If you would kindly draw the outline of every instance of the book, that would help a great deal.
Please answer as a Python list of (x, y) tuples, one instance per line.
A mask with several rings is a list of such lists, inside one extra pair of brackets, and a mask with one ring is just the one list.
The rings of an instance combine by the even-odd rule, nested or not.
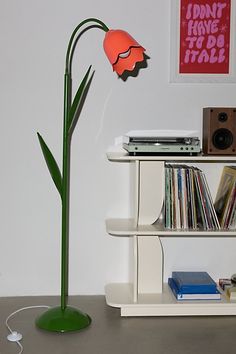
[(235, 200), (233, 207), (232, 213), (230, 217), (230, 222), (228, 228), (230, 230), (235, 230), (236, 228), (236, 197)]
[(171, 229), (172, 222), (171, 221), (171, 168), (170, 168), (167, 166), (166, 165), (165, 172), (165, 226), (167, 229)]
[(203, 188), (202, 188), (200, 172), (199, 170), (195, 168), (194, 171), (194, 179), (196, 195), (196, 199), (198, 212), (198, 225), (205, 230), (207, 230), (209, 227), (206, 211), (206, 205), (205, 200), (203, 196)]
[(202, 272), (174, 271), (176, 272), (172, 272), (172, 278), (175, 282), (177, 286), (180, 293), (184, 294), (189, 294), (200, 293), (204, 294), (209, 293), (215, 293), (217, 286), (216, 282), (213, 280), (207, 272)]
[(196, 202), (195, 198), (196, 192), (195, 194), (194, 177), (194, 173), (193, 168), (189, 168), (191, 169), (188, 169), (188, 176), (189, 174), (188, 182), (189, 196), (190, 202), (190, 206), (189, 208), (191, 224), (192, 229), (196, 230), (197, 228), (197, 217)]
[(235, 212), (236, 200), (235, 202), (236, 196), (236, 166), (225, 166), (223, 169), (215, 200), (214, 205), (220, 224), (221, 228), (226, 229), (233, 229), (235, 226)]
[(228, 201), (225, 210), (225, 212), (222, 219), (222, 228), (227, 229), (231, 228), (232, 224), (232, 219), (234, 212), (235, 208), (236, 194), (236, 180), (229, 195)]
[(181, 293), (179, 289), (173, 278), (169, 278), (168, 281), (169, 286), (171, 289), (177, 300), (220, 300), (221, 298), (221, 294), (216, 287), (214, 293)]
[(175, 218), (175, 227), (176, 229), (180, 229), (181, 227), (181, 218), (180, 207), (181, 209), (180, 200), (180, 192), (179, 188), (180, 186), (178, 176), (178, 170), (177, 168), (173, 168), (173, 173), (174, 191), (174, 200)]
[(203, 179), (203, 183), (205, 187), (206, 192), (207, 190), (206, 196), (207, 200), (208, 210), (210, 210), (210, 218), (212, 218), (211, 225), (212, 225), (212, 229), (220, 229), (220, 225), (216, 212), (214, 205), (214, 204), (209, 188), (208, 183), (207, 183), (205, 175), (203, 173), (202, 177)]
[(230, 301), (236, 301), (236, 287), (233, 286), (233, 287), (227, 289), (226, 292), (227, 296), (229, 297)]

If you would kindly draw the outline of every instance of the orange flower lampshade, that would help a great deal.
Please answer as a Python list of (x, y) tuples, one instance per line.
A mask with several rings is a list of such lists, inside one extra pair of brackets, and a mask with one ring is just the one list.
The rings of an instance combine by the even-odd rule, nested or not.
[(144, 61), (144, 54), (145, 49), (133, 38), (126, 32), (122, 30), (109, 30), (106, 34), (103, 42), (104, 50), (109, 60), (113, 67), (113, 71), (116, 71), (119, 76), (121, 76), (125, 70), (131, 71), (135, 68), (136, 63)]

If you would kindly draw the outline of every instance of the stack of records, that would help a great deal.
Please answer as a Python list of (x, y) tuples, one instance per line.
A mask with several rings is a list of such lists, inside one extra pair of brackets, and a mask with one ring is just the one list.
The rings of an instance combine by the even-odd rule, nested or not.
[(177, 300), (221, 300), (221, 294), (217, 288), (215, 281), (211, 278), (207, 272), (187, 272), (177, 271), (172, 273), (172, 278), (168, 278), (168, 283), (171, 289)]
[(199, 169), (195, 167), (191, 167), (184, 165), (166, 165), (165, 172), (165, 228), (170, 229), (185, 229), (183, 230), (191, 229), (196, 230), (200, 229), (207, 230), (216, 230), (220, 228), (219, 222), (216, 213), (211, 195), (204, 173)]

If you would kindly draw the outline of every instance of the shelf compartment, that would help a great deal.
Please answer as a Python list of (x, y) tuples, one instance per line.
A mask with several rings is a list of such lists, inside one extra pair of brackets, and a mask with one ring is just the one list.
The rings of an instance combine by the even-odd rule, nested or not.
[(116, 219), (106, 219), (106, 227), (107, 231), (110, 235), (117, 236), (149, 236), (172, 237), (186, 237), (190, 236), (195, 237), (226, 237), (236, 237), (236, 230), (222, 230), (222, 229), (214, 231), (206, 230), (166, 230), (161, 222), (157, 222), (151, 225), (136, 225), (135, 219), (129, 218), (131, 219)]
[(230, 302), (223, 294), (221, 300), (209, 300), (205, 301), (201, 300), (195, 301), (182, 301), (184, 302), (177, 301), (166, 283), (163, 286), (163, 292), (159, 294), (139, 294), (137, 302), (134, 302), (132, 297), (133, 289), (132, 284), (126, 283), (112, 283), (105, 286), (106, 301), (109, 306), (120, 308), (121, 312), (121, 316), (195, 316), (218, 315), (236, 315), (236, 302)]

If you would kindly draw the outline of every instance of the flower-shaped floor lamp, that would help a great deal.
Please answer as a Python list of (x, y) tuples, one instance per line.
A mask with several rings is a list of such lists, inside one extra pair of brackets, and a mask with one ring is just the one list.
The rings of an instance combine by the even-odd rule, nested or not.
[[(95, 18), (88, 18), (80, 23), (75, 29), (72, 34), (67, 48), (64, 79), (64, 115), (63, 140), (62, 174), (50, 150), (41, 135), (38, 133), (40, 145), (51, 176), (60, 195), (62, 204), (62, 222), (61, 245), (61, 304), (57, 307), (51, 308), (36, 319), (36, 324), (39, 328), (51, 331), (63, 332), (79, 330), (87, 327), (91, 322), (91, 318), (86, 314), (77, 309), (67, 305), (68, 291), (68, 263), (69, 223), (69, 175), (71, 139), (74, 128), (78, 119), (78, 115), (84, 100), (91, 81), (89, 77), (91, 66), (88, 69), (72, 101), (72, 77), (71, 73), (72, 61), (74, 50), (80, 36), (87, 29), (94, 27), (98, 27), (106, 32), (103, 44), (105, 52), (115, 71), (121, 76), (128, 71), (132, 72), (137, 64), (144, 61), (144, 53), (145, 49), (138, 44), (127, 32), (120, 30), (111, 30), (101, 21)], [(81, 29), (84, 25), (88, 25), (82, 32)]]

